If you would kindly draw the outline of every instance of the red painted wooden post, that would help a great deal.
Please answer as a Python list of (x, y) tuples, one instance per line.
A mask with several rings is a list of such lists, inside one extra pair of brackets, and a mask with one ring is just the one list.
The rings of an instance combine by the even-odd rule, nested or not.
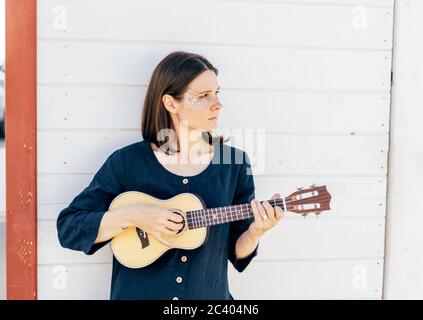
[(37, 136), (36, 115), (36, 20), (36, 0), (6, 0), (6, 144), (6, 209), (7, 299), (37, 299), (37, 169), (36, 140)]

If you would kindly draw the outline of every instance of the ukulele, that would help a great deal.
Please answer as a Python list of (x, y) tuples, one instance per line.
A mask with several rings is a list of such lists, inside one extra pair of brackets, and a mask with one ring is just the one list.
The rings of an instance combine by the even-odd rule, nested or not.
[[(149, 204), (161, 206), (183, 217), (179, 231), (174, 236), (163, 235), (163, 237), (171, 243), (173, 247), (168, 247), (137, 227), (129, 227), (114, 237), (111, 242), (111, 249), (116, 259), (123, 265), (129, 268), (140, 268), (150, 265), (168, 250), (173, 248), (190, 249), (198, 248), (206, 241), (210, 226), (246, 219), (254, 217), (250, 203), (211, 208), (206, 208), (202, 199), (197, 195), (190, 193), (182, 193), (166, 200), (159, 199), (142, 192), (134, 191), (128, 191), (120, 194), (112, 201), (109, 207), (109, 211), (130, 205)], [(306, 189), (300, 188), (288, 196), (278, 199), (266, 200), (273, 206), (279, 206), (283, 210), (306, 216), (310, 213), (318, 215), (323, 211), (330, 210), (330, 204), (331, 196), (328, 192), (326, 186), (317, 186), (313, 185)]]

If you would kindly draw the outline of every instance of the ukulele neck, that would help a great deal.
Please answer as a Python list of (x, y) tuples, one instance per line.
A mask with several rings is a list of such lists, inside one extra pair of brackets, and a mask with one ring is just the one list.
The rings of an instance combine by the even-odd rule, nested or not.
[[(188, 229), (195, 229), (200, 228), (236, 221), (242, 220), (254, 217), (251, 206), (248, 202), (247, 204), (243, 204), (235, 205), (213, 208), (198, 210), (188, 211), (186, 213), (187, 219)], [(272, 207), (278, 206), (285, 211), (285, 199), (277, 199), (267, 200)]]

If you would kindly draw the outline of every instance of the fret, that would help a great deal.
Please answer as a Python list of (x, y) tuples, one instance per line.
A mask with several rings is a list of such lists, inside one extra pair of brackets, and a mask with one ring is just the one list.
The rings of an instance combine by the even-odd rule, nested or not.
[(218, 216), (218, 213), (216, 209), (216, 212), (212, 212), (211, 219), (211, 223), (214, 224)]
[(241, 214), (241, 218), (243, 219), (247, 217), (248, 217), (248, 212), (249, 208), (247, 204), (242, 204), (244, 205), (241, 205), (242, 210)]
[(226, 222), (224, 220), (224, 218), (226, 214), (224, 211), (226, 210), (220, 210), (219, 222), (219, 224), (222, 223)]
[(212, 213), (212, 208), (211, 208), (209, 209), (208, 209), (204, 212), (203, 217), (204, 215), (205, 219), (206, 226), (209, 225), (209, 220), (208, 222), (209, 218), (208, 220), (209, 217)]
[(194, 229), (193, 216), (193, 212), (191, 211), (190, 213), (189, 211), (186, 215), (188, 224), (188, 228), (190, 229)]
[(206, 214), (204, 215), (205, 219), (205, 221), (206, 225), (210, 225), (211, 215), (213, 214), (213, 210), (212, 208), (210, 214)]
[(240, 211), (240, 207), (239, 209), (237, 205), (233, 210), (231, 215), (230, 216), (230, 220), (231, 222), (236, 220), (233, 219), (237, 219), (239, 215)]
[(213, 217), (215, 214), (215, 213), (212, 208), (211, 213), (210, 215), (207, 215), (208, 219), (208, 223), (210, 226), (213, 222)]
[(213, 210), (212, 209), (210, 216), (211, 217), (210, 221), (211, 225), (215, 224), (218, 218), (218, 208), (217, 208)]
[(231, 222), (233, 217), (235, 213), (233, 210), (228, 210), (228, 212), (226, 214), (226, 220), (227, 222)]
[(216, 219), (214, 220), (214, 224), (219, 224), (223, 223), (223, 216), (224, 216), (221, 208), (217, 210), (216, 211)]
[(251, 205), (247, 204), (242, 205), (246, 208), (243, 208), (243, 218), (246, 219), (250, 217), (250, 212), (252, 213), (251, 209)]
[(192, 221), (194, 230), (196, 227), (197, 227), (195, 217), (196, 212), (193, 212), (191, 216), (192, 216)]
[(219, 224), (220, 220), (219, 221), (220, 218), (219, 217), (221, 214), (221, 210), (217, 212), (216, 211), (216, 215), (214, 221), (215, 224)]
[(200, 215), (201, 226), (203, 227), (207, 225), (207, 223), (206, 219), (207, 215)]
[(188, 226), (189, 229), (194, 229), (194, 227), (192, 219), (192, 213), (193, 215), (192, 211), (186, 214)]
[(196, 228), (198, 228), (202, 227), (200, 223), (200, 217), (199, 219), (200, 214), (199, 212), (195, 214), (195, 218)]
[(249, 208), (248, 204), (245, 204), (241, 205), (241, 212), (240, 219), (245, 219), (248, 214)]
[(195, 224), (196, 228), (202, 227), (200, 225), (199, 215), (199, 212), (198, 211), (195, 215)]
[(193, 211), (192, 217), (193, 223), (193, 227), (196, 228), (197, 228), (196, 218), (196, 214), (198, 213), (194, 212)]
[(234, 213), (231, 215), (230, 216), (230, 220), (231, 222), (234, 221), (236, 220), (234, 219), (238, 220), (238, 218), (241, 208), (239, 208), (239, 204), (238, 206), (236, 206), (232, 212)]

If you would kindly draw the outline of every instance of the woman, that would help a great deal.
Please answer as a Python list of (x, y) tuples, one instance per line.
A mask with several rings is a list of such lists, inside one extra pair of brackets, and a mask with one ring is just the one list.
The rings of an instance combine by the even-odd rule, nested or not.
[[(162, 207), (151, 205), (139, 205), (108, 211), (111, 200), (124, 191), (140, 191), (160, 199), (167, 199), (184, 192), (194, 193), (200, 196), (208, 207), (252, 203), (254, 218), (212, 226), (207, 240), (200, 248), (192, 250), (173, 248), (165, 253), (153, 263), (141, 269), (131, 269), (121, 265), (114, 257), (110, 299), (233, 299), (228, 287), (227, 266), (229, 260), (238, 271), (242, 272), (256, 255), (260, 238), (280, 220), (284, 213), (278, 206), (274, 208), (267, 202), (260, 203), (254, 199), (255, 194), (253, 178), (247, 154), (239, 149), (224, 144), (222, 137), (214, 137), (210, 134), (216, 127), (218, 116), (222, 106), (218, 97), (217, 69), (201, 55), (184, 52), (173, 52), (164, 58), (153, 71), (144, 102), (142, 121), (143, 140), (126, 146), (113, 152), (95, 175), (90, 183), (59, 215), (57, 222), (59, 240), (62, 246), (92, 254), (109, 242), (112, 238), (129, 226), (137, 226), (167, 246), (172, 246), (162, 235), (173, 235), (179, 230), (182, 217)], [(242, 163), (234, 162), (241, 155)], [(280, 198), (280, 194), (275, 194), (272, 199)], [(231, 161), (223, 160), (229, 154)]]

